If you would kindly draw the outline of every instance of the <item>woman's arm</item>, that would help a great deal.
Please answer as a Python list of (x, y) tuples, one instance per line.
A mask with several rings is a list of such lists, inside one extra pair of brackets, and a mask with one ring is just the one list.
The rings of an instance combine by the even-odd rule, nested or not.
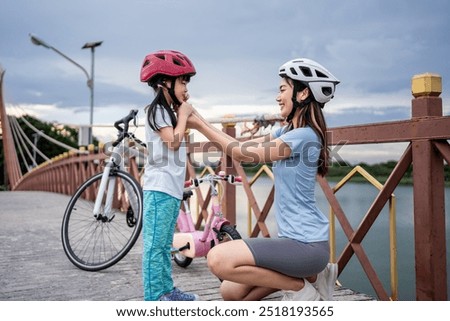
[(267, 135), (261, 138), (253, 140), (241, 142), (221, 131), (205, 120), (194, 110), (188, 121), (189, 126), (198, 130), (211, 141), (217, 143), (224, 152), (235, 160), (246, 162), (260, 163), (276, 161), (281, 159), (285, 159), (291, 155), (291, 150), (289, 146), (280, 139), (272, 139), (271, 135)]
[(190, 114), (192, 113), (193, 109), (191, 105), (187, 103), (183, 102), (181, 106), (179, 107), (177, 112), (178, 116), (177, 120), (177, 124), (175, 128), (169, 126), (161, 128), (160, 133), (161, 139), (167, 144), (168, 148), (174, 150), (178, 150), (183, 140), (186, 129), (187, 124), (187, 120)]

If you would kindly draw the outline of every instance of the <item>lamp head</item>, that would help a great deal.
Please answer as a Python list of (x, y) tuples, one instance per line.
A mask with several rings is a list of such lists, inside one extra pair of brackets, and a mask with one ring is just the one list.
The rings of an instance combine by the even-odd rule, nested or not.
[(92, 49), (96, 47), (101, 45), (103, 41), (98, 41), (96, 42), (90, 42), (85, 44), (82, 48), (82, 49), (86, 49), (90, 48)]
[(32, 43), (38, 46), (42, 46), (49, 49), (52, 47), (46, 43), (41, 39), (34, 35), (30, 33), (29, 35)]

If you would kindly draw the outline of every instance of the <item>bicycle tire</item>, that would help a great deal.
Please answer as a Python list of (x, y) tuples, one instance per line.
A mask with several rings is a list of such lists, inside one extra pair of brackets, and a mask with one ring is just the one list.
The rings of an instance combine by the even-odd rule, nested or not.
[(178, 266), (185, 268), (189, 266), (192, 263), (193, 259), (194, 258), (188, 257), (180, 253), (176, 253), (174, 254), (173, 255), (173, 259)]
[(220, 239), (219, 244), (222, 243), (226, 242), (231, 240), (242, 239), (242, 238), (239, 232), (233, 226), (225, 224), (220, 228)]
[[(179, 252), (176, 253), (172, 254), (172, 257), (176, 264), (181, 267), (185, 268), (189, 266), (192, 263), (193, 259), (194, 258), (188, 257)], [(180, 232), (179, 227), (178, 229), (178, 224), (176, 224), (175, 229), (176, 232)]]
[[(122, 259), (131, 249), (139, 237), (142, 226), (143, 198), (142, 189), (136, 179), (126, 172), (114, 168), (108, 176), (115, 178), (114, 202), (113, 207), (114, 216), (109, 220), (101, 219), (101, 215), (94, 217), (93, 210), (95, 202), (93, 195), (97, 195), (97, 190), (102, 178), (103, 173), (96, 174), (83, 183), (74, 194), (70, 200), (64, 214), (61, 231), (61, 237), (65, 253), (70, 261), (80, 269), (88, 271), (97, 271), (111, 267)], [(101, 210), (104, 210), (105, 196), (102, 201)]]

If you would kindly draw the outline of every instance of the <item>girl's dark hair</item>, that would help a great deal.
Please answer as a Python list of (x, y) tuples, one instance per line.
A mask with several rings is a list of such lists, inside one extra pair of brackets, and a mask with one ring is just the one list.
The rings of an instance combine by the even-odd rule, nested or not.
[[(172, 126), (176, 128), (177, 120), (176, 115), (167, 101), (164, 95), (163, 90), (160, 86), (163, 86), (163, 81), (170, 79), (166, 77), (155, 77), (147, 83), (151, 86), (156, 93), (155, 97), (151, 103), (145, 108), (147, 111), (147, 120), (151, 128), (155, 131), (159, 131), (160, 127), (156, 123), (156, 116), (159, 108), (164, 108), (168, 112)], [(171, 78), (172, 82), (175, 82), (175, 78)], [(164, 112), (162, 115), (165, 121), (165, 116)]]
[[(296, 121), (299, 128), (308, 126), (312, 128), (317, 135), (319, 136), (322, 148), (321, 149), (318, 162), (318, 175), (324, 176), (328, 173), (329, 159), (329, 150), (327, 140), (327, 125), (322, 110), (325, 104), (318, 103), (314, 98), (310, 90), (310, 95), (307, 99), (306, 104), (300, 106), (300, 112), (298, 118), (290, 120), (287, 131), (293, 129), (293, 122)], [(287, 81), (293, 86), (295, 97), (298, 89), (303, 88), (302, 90), (307, 87), (307, 86), (299, 82), (286, 77)]]

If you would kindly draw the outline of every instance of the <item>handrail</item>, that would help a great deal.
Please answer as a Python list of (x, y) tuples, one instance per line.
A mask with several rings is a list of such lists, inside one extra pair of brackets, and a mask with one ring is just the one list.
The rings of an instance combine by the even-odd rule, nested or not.
[[(447, 300), (447, 272), (446, 252), (444, 178), (443, 171), (445, 161), (449, 164), (450, 156), (450, 116), (442, 116), (442, 100), (439, 96), (442, 90), (438, 85), (441, 81), (437, 75), (426, 74), (413, 77), (412, 90), (414, 97), (412, 101), (412, 118), (408, 120), (334, 128), (330, 128), (329, 145), (409, 142), (408, 146), (379, 192), (358, 228), (353, 230), (332, 189), (325, 178), (318, 177), (318, 181), (345, 235), (349, 241), (337, 260), (340, 274), (354, 254), (357, 257), (376, 292), (381, 300), (397, 299), (397, 294), (394, 290), (390, 297), (384, 289), (361, 245), (362, 241), (411, 164), (413, 164), (414, 221), (416, 286), (416, 300)], [(92, 175), (100, 171), (106, 155), (92, 152), (87, 155), (76, 155), (70, 153), (39, 166), (22, 177), (20, 173), (14, 172), (14, 164), (18, 165), (17, 155), (13, 150), (5, 154), (8, 167), (8, 174), (13, 190), (46, 190), (70, 195), (78, 185)], [(249, 237), (270, 236), (265, 221), (273, 202), (274, 192), (273, 186), (262, 208), (257, 203), (245, 170), (238, 162), (223, 155), (221, 164), (215, 171), (224, 170), (243, 177), (243, 187), (256, 220)], [(224, 213), (229, 221), (234, 223), (236, 214), (235, 193), (234, 186), (225, 186), (224, 190), (227, 200), (223, 207)], [(193, 145), (188, 142), (189, 160), (192, 154), (206, 151), (217, 150), (213, 143), (204, 142)], [(223, 125), (223, 131), (236, 137), (235, 125), (236, 117), (230, 117)], [(140, 175), (138, 164), (133, 159), (130, 163), (130, 171), (136, 176)], [(2, 128), (9, 124), (2, 104)], [(12, 142), (4, 128), (3, 133), (3, 143)], [(187, 174), (196, 175), (192, 164), (188, 164)], [(201, 205), (203, 211), (210, 200), (206, 197)], [(197, 224), (202, 224), (202, 215), (200, 215)]]

